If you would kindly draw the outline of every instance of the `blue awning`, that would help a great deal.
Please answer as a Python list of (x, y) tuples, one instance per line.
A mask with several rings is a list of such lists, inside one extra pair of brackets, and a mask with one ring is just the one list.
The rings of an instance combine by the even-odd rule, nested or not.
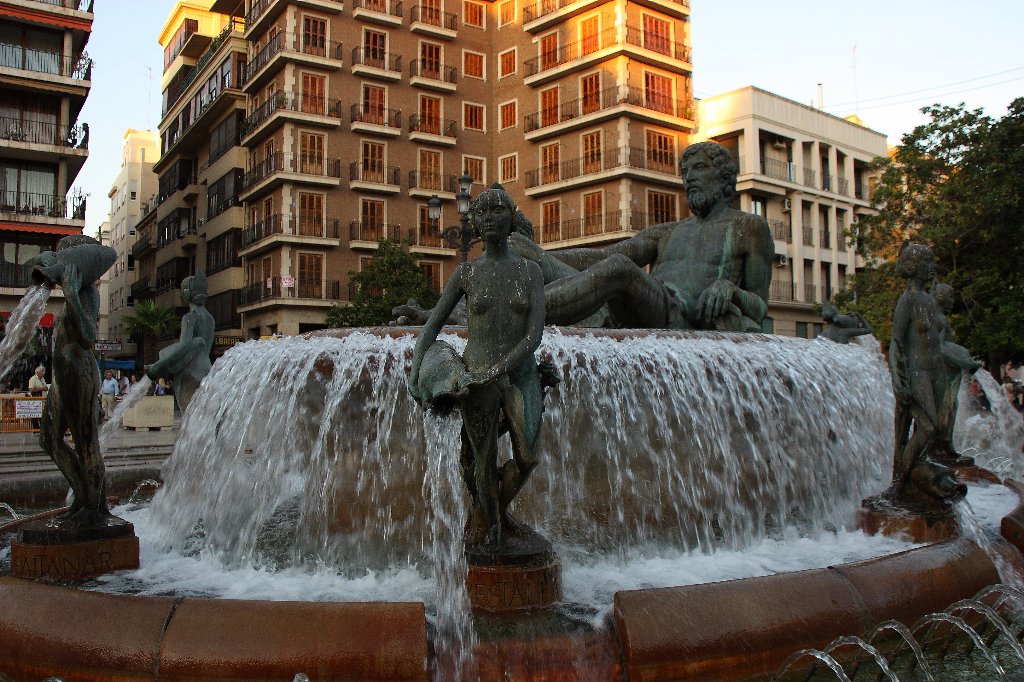
[(98, 364), (101, 370), (110, 369), (126, 369), (130, 370), (135, 368), (135, 364), (134, 360), (99, 359)]

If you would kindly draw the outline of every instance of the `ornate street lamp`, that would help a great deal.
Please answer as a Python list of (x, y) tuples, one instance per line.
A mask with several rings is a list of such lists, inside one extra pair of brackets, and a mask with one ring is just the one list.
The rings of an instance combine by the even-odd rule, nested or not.
[[(456, 207), (460, 215), (460, 226), (449, 226), (439, 233), (451, 247), (460, 250), (461, 261), (465, 262), (468, 258), (468, 254), (474, 240), (469, 222), (470, 191), (473, 179), (467, 172), (458, 178), (459, 190), (456, 194)], [(440, 217), (441, 209), (441, 200), (435, 195), (428, 200), (428, 217), (435, 227)]]

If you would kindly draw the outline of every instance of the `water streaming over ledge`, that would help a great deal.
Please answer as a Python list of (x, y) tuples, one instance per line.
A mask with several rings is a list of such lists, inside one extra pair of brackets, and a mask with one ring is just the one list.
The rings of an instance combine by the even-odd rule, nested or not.
[(0, 343), (0, 378), (6, 376), (30, 342), (38, 324), (44, 314), (47, 301), (51, 293), (51, 289), (45, 285), (34, 285), (29, 287), (24, 295), (12, 312), (5, 326), (4, 337)]
[[(875, 344), (841, 346), (827, 342), (754, 335), (686, 334), (594, 335), (548, 329), (540, 352), (562, 369), (563, 383), (547, 399), (539, 467), (517, 502), (519, 516), (546, 534), (562, 551), (613, 556), (687, 549), (741, 548), (786, 526), (837, 527), (849, 522), (861, 498), (880, 490), (890, 467), (892, 447), (892, 399), (887, 371)], [(154, 499), (152, 532), (158, 545), (184, 553), (206, 550), (230, 566), (334, 566), (343, 573), (430, 563), (432, 514), (423, 484), (427, 476), (423, 418), (404, 387), (414, 339), (355, 331), (345, 336), (240, 343), (217, 362), (184, 418), (178, 442), (163, 471), (166, 484)], [(441, 336), (459, 349), (465, 342), (452, 334)]]

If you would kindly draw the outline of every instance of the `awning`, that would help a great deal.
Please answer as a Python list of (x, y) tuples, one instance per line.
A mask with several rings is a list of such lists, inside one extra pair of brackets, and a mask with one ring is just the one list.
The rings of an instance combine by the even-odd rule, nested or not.
[(110, 369), (126, 369), (130, 370), (135, 368), (135, 364), (134, 360), (121, 360), (100, 358), (98, 364), (101, 370)]
[(0, 230), (6, 230), (18, 232), (29, 232), (68, 235), (82, 233), (81, 227), (18, 222), (0, 221)]
[(0, 3), (3, 7), (3, 14), (30, 21), (50, 24), (62, 28), (70, 28), (90, 32), (92, 28), (92, 20), (70, 15), (25, 8), (6, 3)]

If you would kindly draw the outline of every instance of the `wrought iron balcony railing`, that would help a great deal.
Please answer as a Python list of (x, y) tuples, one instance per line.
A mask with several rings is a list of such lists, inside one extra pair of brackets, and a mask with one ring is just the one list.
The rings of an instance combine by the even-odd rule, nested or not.
[(402, 125), (400, 110), (372, 106), (356, 103), (351, 108), (350, 119), (352, 123), (362, 123), (385, 126), (400, 129)]

